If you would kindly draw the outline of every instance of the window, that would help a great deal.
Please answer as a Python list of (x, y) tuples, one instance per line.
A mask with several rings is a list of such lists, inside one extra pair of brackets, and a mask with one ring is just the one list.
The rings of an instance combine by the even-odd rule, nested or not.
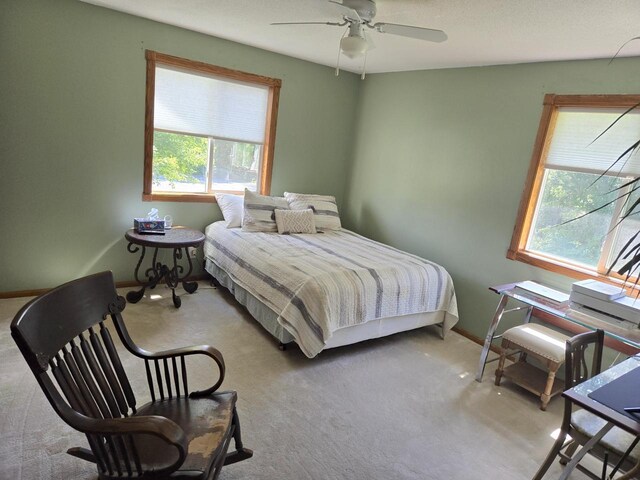
[[(625, 155), (611, 168), (617, 158), (640, 138), (640, 113), (634, 110), (624, 116), (607, 130), (623, 113), (640, 102), (639, 95), (549, 95), (545, 96), (543, 112), (526, 183), (510, 248), (507, 257), (525, 262), (576, 278), (599, 278), (606, 281), (619, 280), (613, 271), (607, 275), (607, 270), (627, 240), (640, 229), (640, 218), (633, 215), (620, 224), (620, 215), (630, 207), (640, 194), (627, 185), (629, 180), (640, 175), (640, 155)], [(597, 209), (593, 214), (584, 214)]]
[(143, 200), (202, 201), (214, 201), (214, 192), (242, 193), (245, 188), (264, 194), (269, 194), (273, 154), (280, 80), (237, 71), (146, 50), (147, 70), (144, 179)]

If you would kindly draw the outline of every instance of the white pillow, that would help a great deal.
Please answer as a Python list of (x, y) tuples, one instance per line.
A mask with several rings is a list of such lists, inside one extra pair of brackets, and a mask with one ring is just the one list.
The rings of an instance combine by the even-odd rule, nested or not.
[(242, 226), (243, 214), (243, 204), (244, 200), (242, 195), (216, 193), (215, 197), (223, 215), (224, 219), (227, 224), (227, 228), (236, 228)]
[(278, 231), (279, 234), (288, 234), (301, 233), (316, 234), (316, 229), (313, 212), (311, 209), (301, 210), (287, 210), (275, 209), (275, 218)]
[(318, 231), (341, 230), (341, 223), (335, 198), (334, 196), (325, 195), (303, 194), (285, 192), (285, 198), (287, 199), (290, 209), (295, 210), (312, 209), (314, 213), (316, 228)]
[(287, 200), (281, 197), (264, 196), (245, 189), (244, 202), (244, 216), (242, 222), (242, 230), (254, 232), (277, 232), (274, 209), (283, 209), (288, 210), (289, 206)]

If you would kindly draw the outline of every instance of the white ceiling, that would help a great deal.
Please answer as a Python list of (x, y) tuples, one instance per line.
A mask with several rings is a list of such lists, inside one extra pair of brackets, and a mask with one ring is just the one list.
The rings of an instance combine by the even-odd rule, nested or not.
[[(378, 0), (376, 22), (401, 23), (443, 30), (450, 36), (445, 43), (433, 43), (369, 31), (376, 48), (367, 56), (366, 71), (370, 73), (576, 59), (611, 58), (622, 44), (631, 38), (640, 35), (640, 0)], [(343, 7), (321, 0), (81, 0), (86, 2), (317, 63), (335, 68), (339, 42), (345, 28), (321, 25), (271, 26), (271, 22), (302, 21), (340, 21), (345, 11)], [(363, 59), (348, 60), (343, 54), (340, 59), (341, 69), (361, 72)], [(640, 56), (640, 40), (629, 43), (619, 56)]]

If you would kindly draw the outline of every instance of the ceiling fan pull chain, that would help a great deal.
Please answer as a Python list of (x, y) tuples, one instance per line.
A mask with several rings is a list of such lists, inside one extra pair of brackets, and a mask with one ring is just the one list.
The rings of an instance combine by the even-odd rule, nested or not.
[[(339, 70), (341, 51), (341, 42), (339, 42), (338, 45), (338, 52), (336, 64), (335, 76), (339, 76), (340, 68)], [(340, 39), (344, 38), (349, 30), (348, 26), (347, 28)]]
[(364, 60), (363, 65), (361, 76), (361, 80), (364, 80), (366, 75), (366, 67), (367, 53), (369, 52), (365, 52)]

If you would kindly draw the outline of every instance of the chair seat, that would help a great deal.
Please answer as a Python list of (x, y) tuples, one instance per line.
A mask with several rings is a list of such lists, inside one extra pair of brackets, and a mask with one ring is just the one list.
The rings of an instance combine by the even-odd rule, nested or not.
[[(573, 412), (571, 418), (571, 424), (575, 430), (585, 436), (592, 437), (607, 424), (605, 420), (583, 409), (580, 409)], [(621, 457), (634, 440), (635, 436), (619, 428), (614, 426), (599, 442), (604, 448), (615, 453)], [(636, 462), (640, 459), (640, 443), (629, 453), (629, 460)]]
[[(236, 391), (218, 392), (202, 398), (174, 398), (151, 402), (138, 409), (136, 416), (149, 415), (155, 415), (165, 417), (173, 421), (183, 429), (188, 442), (188, 450), (186, 458), (179, 470), (181, 472), (205, 473), (209, 471), (212, 462), (219, 458), (220, 454), (225, 455), (227, 446), (225, 441), (232, 422), (233, 411), (237, 398)], [(175, 452), (170, 452), (158, 442), (149, 437), (143, 442), (136, 442), (142, 463), (159, 464), (158, 460), (169, 460), (168, 456), (173, 455), (176, 459)]]
[(541, 325), (530, 323), (509, 328), (503, 335), (503, 343), (507, 341), (528, 351), (559, 364), (563, 363), (565, 359), (565, 347), (568, 336)]

